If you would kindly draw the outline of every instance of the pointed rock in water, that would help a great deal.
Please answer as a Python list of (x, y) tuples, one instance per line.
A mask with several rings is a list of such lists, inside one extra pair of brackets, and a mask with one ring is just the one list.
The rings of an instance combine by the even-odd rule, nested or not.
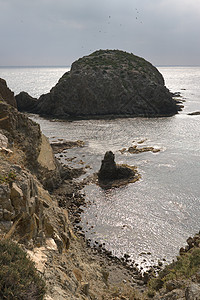
[(111, 151), (109, 151), (105, 153), (104, 158), (102, 161), (101, 167), (98, 174), (98, 178), (101, 180), (108, 180), (108, 179), (112, 180), (117, 178), (117, 167), (114, 158), (115, 158), (113, 152)]
[(169, 116), (176, 114), (178, 111), (178, 107), (169, 90), (165, 87), (163, 78), (159, 71), (150, 63), (144, 59), (127, 52), (116, 50), (98, 50), (98, 51), (79, 59), (72, 64), (71, 70), (63, 75), (55, 86), (51, 89), (50, 93), (42, 95), (34, 107), (32, 112), (48, 116), (59, 118), (77, 118), (113, 117), (117, 116), (128, 117), (144, 116), (146, 117)]
[(101, 167), (98, 173), (98, 177), (100, 181), (110, 181), (122, 179), (127, 179), (134, 176), (135, 175), (134, 171), (127, 167), (119, 166), (116, 165), (115, 161), (115, 157), (112, 151), (107, 151), (105, 154), (104, 158), (102, 161)]

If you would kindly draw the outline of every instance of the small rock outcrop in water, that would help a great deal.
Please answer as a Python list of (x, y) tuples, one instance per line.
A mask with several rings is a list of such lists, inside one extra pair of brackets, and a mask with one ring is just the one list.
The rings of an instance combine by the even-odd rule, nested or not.
[(110, 182), (116, 180), (127, 179), (132, 177), (133, 178), (135, 174), (135, 172), (131, 169), (130, 168), (116, 165), (115, 161), (115, 157), (112, 151), (107, 151), (109, 152), (106, 152), (103, 160), (102, 161), (101, 167), (98, 173), (98, 177), (99, 181), (104, 182)]
[(37, 103), (37, 99), (32, 97), (27, 93), (25, 92), (21, 92), (20, 94), (16, 95), (17, 107), (19, 111), (25, 111), (29, 112), (33, 111)]
[(195, 111), (197, 112), (188, 113), (188, 115), (194, 116), (195, 115), (200, 115), (200, 111)]
[(120, 116), (127, 117), (146, 116), (144, 117), (171, 116), (178, 112), (177, 102), (173, 99), (171, 94), (164, 84), (164, 79), (158, 70), (150, 63), (144, 59), (126, 52), (117, 50), (99, 50), (76, 61), (72, 65), (71, 70), (63, 75), (55, 86), (51, 89), (50, 93), (42, 95), (38, 100), (36, 105), (32, 98), (31, 105), (27, 107), (27, 99), (28, 95), (22, 94), (16, 97), (18, 103), (21, 110), (59, 118), (83, 118), (108, 117)]

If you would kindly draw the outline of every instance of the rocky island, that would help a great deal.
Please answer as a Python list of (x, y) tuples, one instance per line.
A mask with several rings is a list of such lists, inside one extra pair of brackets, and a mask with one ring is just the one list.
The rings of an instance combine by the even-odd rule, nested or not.
[(98, 50), (98, 51), (79, 59), (72, 64), (70, 71), (64, 74), (50, 92), (41, 96), (38, 100), (23, 92), (16, 96), (17, 103), (19, 111), (25, 111), (39, 114), (45, 116), (68, 119), (79, 118), (118, 117), (136, 117), (140, 116), (145, 117), (171, 116), (177, 113), (179, 109), (177, 102), (173, 99), (172, 95), (165, 86), (163, 77), (157, 69), (150, 63), (144, 59), (133, 54), (118, 50)]

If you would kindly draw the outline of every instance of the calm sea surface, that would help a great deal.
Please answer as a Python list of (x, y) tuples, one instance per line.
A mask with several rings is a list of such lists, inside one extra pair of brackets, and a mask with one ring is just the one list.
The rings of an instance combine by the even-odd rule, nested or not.
[[(188, 112), (200, 111), (200, 67), (158, 67), (165, 79), (166, 85), (172, 92), (180, 92), (185, 101), (185, 108), (178, 115), (168, 118), (159, 118), (151, 119), (145, 118), (106, 120), (89, 120), (69, 122), (52, 122), (33, 115), (32, 118), (40, 124), (43, 132), (48, 136), (51, 141), (55, 141), (60, 138), (68, 140), (81, 140), (85, 141), (85, 147), (67, 150), (61, 160), (65, 163), (79, 167), (89, 165), (88, 174), (98, 171), (105, 151), (112, 150), (115, 154), (117, 163), (124, 163), (137, 166), (142, 177), (139, 182), (122, 187), (105, 191), (95, 185), (89, 185), (84, 190), (88, 204), (82, 215), (82, 225), (86, 231), (86, 236), (93, 241), (104, 242), (107, 249), (112, 250), (115, 255), (121, 256), (125, 253), (130, 254), (133, 259), (142, 264), (144, 259), (148, 265), (164, 258), (169, 262), (177, 255), (180, 247), (185, 245), (185, 241), (190, 235), (194, 235), (200, 228), (200, 186), (199, 182), (200, 176), (200, 116), (188, 116)], [(49, 91), (63, 73), (69, 70), (69, 68), (0, 68), (0, 77), (6, 79), (8, 85), (16, 94), (23, 90), (36, 97)], [(119, 149), (131, 147), (131, 145), (150, 146), (161, 149), (158, 153), (147, 152), (138, 154), (120, 153)], [(146, 141), (142, 144), (136, 144), (142, 140)], [(67, 161), (68, 158), (74, 158), (71, 162)]]

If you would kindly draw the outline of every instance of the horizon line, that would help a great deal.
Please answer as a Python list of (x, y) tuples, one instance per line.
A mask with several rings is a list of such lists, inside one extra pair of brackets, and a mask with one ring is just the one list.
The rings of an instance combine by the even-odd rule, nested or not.
[[(8, 65), (3, 65), (1, 66), (0, 64), (0, 68), (69, 68), (72, 66), (70, 65), (13, 65), (7, 66)], [(158, 67), (200, 67), (200, 65), (196, 64), (198, 65), (191, 64), (190, 66), (190, 64), (186, 65), (182, 65), (178, 64), (180, 65), (166, 64), (156, 64), (153, 66)]]
[(65, 66), (67, 65), (19, 65), (21, 66), (17, 65), (3, 66), (0, 65), (0, 68), (68, 68), (72, 67), (69, 65)]

